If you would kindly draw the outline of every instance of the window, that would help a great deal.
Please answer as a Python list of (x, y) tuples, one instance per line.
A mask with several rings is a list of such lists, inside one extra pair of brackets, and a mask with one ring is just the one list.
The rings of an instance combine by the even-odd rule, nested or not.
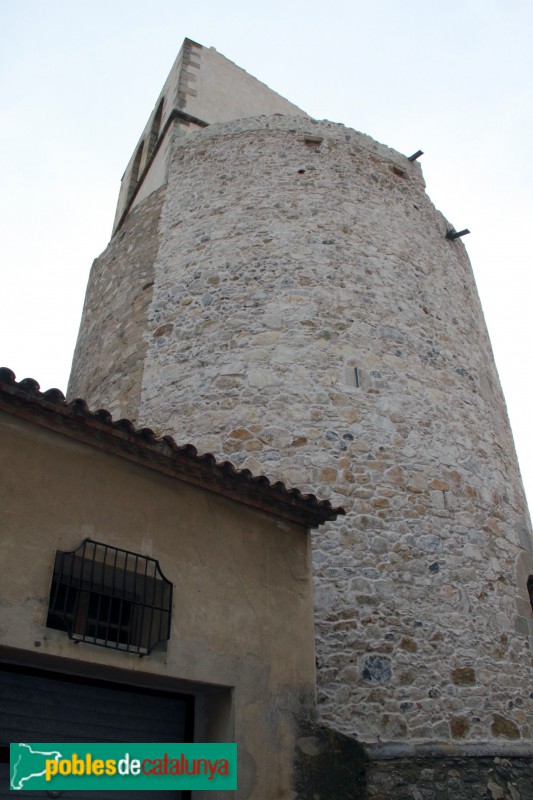
[(533, 610), (533, 575), (528, 577), (527, 586), (529, 594), (530, 601), (532, 608), (532, 612)]
[(129, 201), (133, 195), (138, 184), (139, 175), (141, 162), (143, 153), (144, 143), (145, 142), (141, 142), (136, 154), (132, 168), (128, 190), (127, 202)]
[(155, 115), (153, 120), (148, 145), (148, 157), (150, 157), (158, 141), (161, 124), (164, 100), (162, 99), (158, 107)]
[(86, 539), (77, 550), (70, 552), (57, 551), (50, 595), (47, 627), (68, 631), (70, 639), (140, 654), (149, 654), (157, 643), (168, 640), (170, 633), (172, 594), (172, 584), (164, 577), (156, 560), (124, 550)]

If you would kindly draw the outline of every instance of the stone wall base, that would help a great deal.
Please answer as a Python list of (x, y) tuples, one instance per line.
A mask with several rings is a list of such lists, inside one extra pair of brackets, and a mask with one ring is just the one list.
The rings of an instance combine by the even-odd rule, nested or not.
[(367, 762), (366, 787), (363, 793), (354, 793), (353, 797), (362, 800), (533, 800), (533, 758), (503, 757), (415, 757)]
[(390, 745), (377, 745), (366, 747), (355, 739), (318, 724), (309, 719), (299, 721), (295, 766), (295, 800), (533, 800), (533, 758), (530, 747), (515, 745), (512, 752), (509, 744), (503, 743), (501, 755), (487, 754), (487, 745), (482, 743), (467, 746), (471, 752), (454, 755), (443, 753), (440, 745), (418, 745), (419, 752), (408, 752), (416, 746), (405, 746), (403, 753), (393, 753)]

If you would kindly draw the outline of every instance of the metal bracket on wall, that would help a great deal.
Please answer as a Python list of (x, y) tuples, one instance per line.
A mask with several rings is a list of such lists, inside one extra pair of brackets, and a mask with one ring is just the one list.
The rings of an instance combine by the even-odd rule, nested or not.
[(458, 232), (452, 229), (452, 230), (447, 231), (446, 235), (446, 239), (453, 240), (454, 240), (470, 233), (469, 229), (464, 229)]

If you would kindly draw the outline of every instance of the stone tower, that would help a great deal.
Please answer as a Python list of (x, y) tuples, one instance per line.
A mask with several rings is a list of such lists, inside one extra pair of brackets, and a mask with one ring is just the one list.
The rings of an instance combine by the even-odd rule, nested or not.
[(176, 439), (345, 506), (348, 515), (314, 536), (317, 672), (319, 715), (325, 723), (366, 743), (376, 796), (395, 797), (393, 780), (412, 758), (424, 758), (450, 782), (447, 758), (470, 758), (485, 792), (493, 757), (509, 758), (510, 781), (520, 788), (520, 763), (533, 753), (533, 616), (528, 581), (533, 574), (533, 548), (530, 525), (506, 410), (469, 261), (461, 240), (445, 238), (452, 227), (427, 198), (419, 164), (343, 125), (313, 120), (213, 50), (186, 40), (123, 177), (112, 241), (92, 267), (68, 393)]

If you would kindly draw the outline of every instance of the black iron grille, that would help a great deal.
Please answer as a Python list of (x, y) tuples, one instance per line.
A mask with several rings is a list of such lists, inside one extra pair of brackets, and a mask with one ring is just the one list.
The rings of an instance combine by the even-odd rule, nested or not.
[(71, 639), (143, 655), (150, 653), (156, 644), (169, 639), (170, 634), (172, 595), (172, 583), (165, 578), (156, 560), (86, 538), (74, 552), (57, 551), (56, 555), (47, 622), (48, 627), (67, 631)]

